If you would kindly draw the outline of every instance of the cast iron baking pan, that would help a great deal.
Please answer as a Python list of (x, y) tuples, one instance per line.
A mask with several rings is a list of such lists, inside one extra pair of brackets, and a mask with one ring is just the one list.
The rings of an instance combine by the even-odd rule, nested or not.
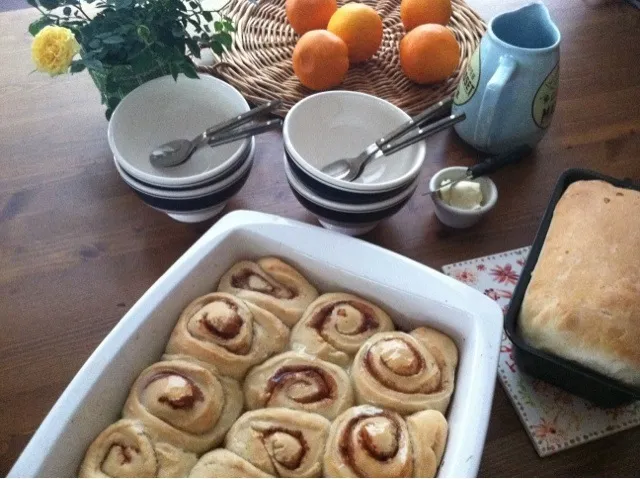
[(586, 399), (601, 407), (614, 407), (640, 398), (640, 389), (634, 388), (612, 379), (576, 363), (539, 350), (527, 344), (521, 336), (518, 327), (518, 319), (522, 301), (547, 234), (555, 207), (561, 196), (571, 183), (582, 180), (602, 180), (619, 187), (640, 191), (640, 186), (627, 179), (623, 180), (612, 178), (590, 170), (580, 169), (568, 169), (561, 175), (556, 185), (540, 225), (505, 318), (505, 332), (513, 343), (515, 362), (523, 372), (548, 382)]

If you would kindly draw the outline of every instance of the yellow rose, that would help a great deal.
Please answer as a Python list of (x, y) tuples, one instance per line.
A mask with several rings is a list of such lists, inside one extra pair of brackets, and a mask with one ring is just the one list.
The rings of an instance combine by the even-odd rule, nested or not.
[(67, 28), (56, 26), (45, 26), (34, 38), (31, 49), (32, 57), (38, 71), (49, 73), (52, 76), (62, 74), (67, 72), (71, 64), (73, 58), (79, 51), (80, 47), (73, 33)]

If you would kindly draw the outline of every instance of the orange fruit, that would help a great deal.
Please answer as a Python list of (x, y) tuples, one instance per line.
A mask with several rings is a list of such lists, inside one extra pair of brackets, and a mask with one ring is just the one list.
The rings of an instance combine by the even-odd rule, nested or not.
[(445, 80), (456, 70), (460, 59), (460, 48), (453, 33), (444, 26), (437, 24), (425, 24), (417, 27), (405, 35), (400, 42), (399, 50), (400, 64), (406, 76), (413, 81), (420, 84), (436, 83)]
[(345, 42), (334, 34), (325, 30), (314, 30), (304, 34), (298, 41), (293, 51), (293, 70), (303, 85), (313, 90), (325, 90), (336, 86), (341, 83), (349, 68), (348, 48)]
[(402, 22), (406, 30), (410, 31), (419, 25), (433, 23), (443, 25), (447, 25), (452, 15), (452, 9), (451, 0), (401, 0), (400, 13)]
[(287, 19), (296, 33), (302, 35), (307, 32), (313, 30), (326, 28), (331, 17), (337, 9), (337, 5), (336, 0), (286, 0), (285, 6)]
[(347, 44), (349, 51), (349, 57), (350, 61), (355, 63), (365, 61), (373, 57), (380, 47), (383, 35), (383, 26), (382, 21), (378, 13), (372, 8), (366, 5), (357, 3), (350, 3), (341, 7), (334, 13), (329, 22), (327, 29), (341, 38)]

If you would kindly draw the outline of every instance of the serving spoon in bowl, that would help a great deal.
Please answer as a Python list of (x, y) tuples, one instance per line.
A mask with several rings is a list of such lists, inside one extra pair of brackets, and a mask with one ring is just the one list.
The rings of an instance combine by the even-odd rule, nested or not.
[[(222, 122), (209, 128), (192, 140), (182, 139), (174, 140), (157, 147), (150, 154), (149, 159), (152, 165), (156, 167), (170, 167), (179, 165), (187, 161), (196, 150), (208, 144), (213, 145), (210, 139), (216, 135), (235, 128), (249, 122), (259, 115), (273, 110), (280, 106), (282, 100), (273, 100), (230, 119)], [(273, 122), (267, 122), (271, 128), (277, 124)], [(256, 134), (265, 130), (252, 133)]]
[[(418, 141), (438, 132), (464, 119), (464, 115), (451, 115), (445, 118), (450, 119), (441, 124), (442, 116), (448, 113), (453, 102), (453, 98), (449, 97), (427, 108), (423, 112), (404, 123), (396, 129), (368, 146), (357, 157), (340, 159), (328, 164), (321, 169), (322, 172), (334, 178), (345, 181), (353, 181), (359, 177), (367, 163), (381, 152), (385, 155), (391, 154)], [(414, 129), (418, 129), (424, 135), (419, 138), (415, 135), (411, 137), (414, 141), (407, 143), (403, 141), (401, 148), (396, 148), (400, 142), (394, 145), (393, 141), (409, 133)], [(441, 119), (428, 125), (426, 123), (436, 119)]]

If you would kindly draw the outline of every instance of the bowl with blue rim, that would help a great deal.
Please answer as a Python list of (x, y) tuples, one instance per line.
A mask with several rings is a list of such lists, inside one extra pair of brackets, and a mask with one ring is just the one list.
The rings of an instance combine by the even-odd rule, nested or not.
[(418, 142), (389, 156), (375, 155), (367, 164), (358, 178), (351, 182), (337, 179), (322, 172), (322, 168), (338, 159), (356, 157), (369, 145), (409, 120), (410, 116), (401, 109), (382, 99), (363, 93), (347, 91), (330, 91), (309, 96), (298, 103), (288, 112), (283, 125), (283, 135), (285, 155), (285, 172), (290, 186), (299, 202), (307, 209), (316, 215), (323, 226), (350, 234), (361, 234), (372, 229), (375, 225), (399, 211), (409, 201), (417, 186), (417, 179), (426, 158), (426, 141)]

